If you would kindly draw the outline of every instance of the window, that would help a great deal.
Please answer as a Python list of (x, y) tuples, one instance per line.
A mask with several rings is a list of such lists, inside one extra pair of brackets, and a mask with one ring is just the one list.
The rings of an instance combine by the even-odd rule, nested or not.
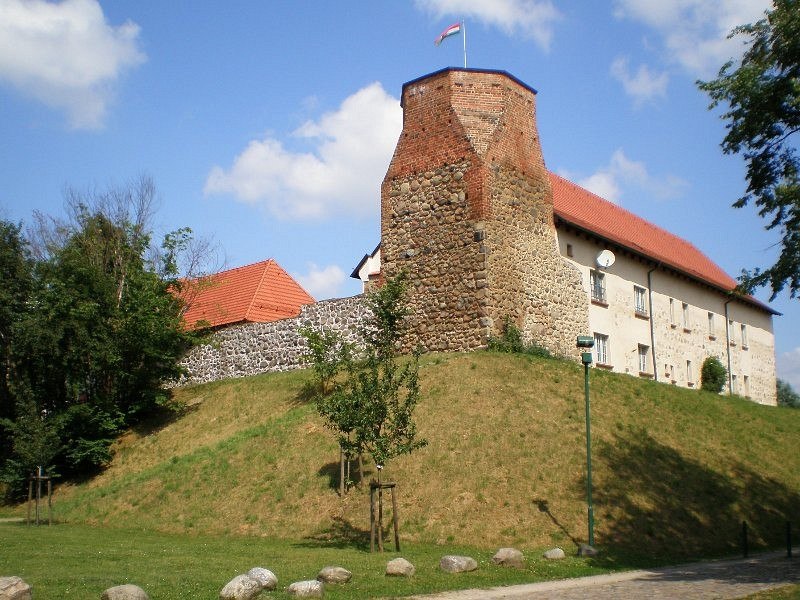
[(645, 289), (639, 286), (634, 286), (634, 294), (635, 314), (642, 316), (647, 316), (648, 312), (647, 308), (646, 291)]
[(649, 372), (649, 346), (639, 344), (638, 347), (638, 353), (639, 373), (645, 374)]
[(731, 376), (731, 393), (734, 394), (738, 394), (737, 377), (735, 374)]
[(568, 257), (573, 257), (573, 248), (572, 244), (567, 244), (566, 247), (566, 252)]
[(735, 336), (735, 332), (734, 321), (729, 319), (728, 324), (728, 332), (730, 345), (734, 346), (736, 345)]
[(708, 334), (710, 339), (716, 339), (715, 330), (714, 313), (708, 311)]
[(750, 393), (749, 376), (745, 375), (746, 376), (743, 376), (744, 389), (744, 393), (745, 397), (750, 398)]
[(686, 370), (687, 382), (689, 386), (693, 386), (694, 384), (694, 379), (693, 375), (692, 362), (691, 360), (687, 360), (686, 363)]
[(604, 273), (599, 272), (595, 270), (590, 270), (590, 278), (591, 298), (593, 301), (605, 304), (606, 300), (605, 277)]
[(673, 328), (676, 326), (675, 316), (674, 299), (670, 297), (669, 302), (669, 313), (670, 323)]
[(746, 325), (745, 324), (741, 324), (741, 344), (743, 349), (746, 349), (748, 346)]
[(682, 310), (683, 328), (688, 331), (690, 330), (689, 309), (689, 305), (686, 303), (682, 303)]
[(602, 365), (609, 365), (608, 356), (608, 336), (602, 334), (596, 333), (594, 334), (595, 346), (594, 344), (595, 352), (595, 363)]

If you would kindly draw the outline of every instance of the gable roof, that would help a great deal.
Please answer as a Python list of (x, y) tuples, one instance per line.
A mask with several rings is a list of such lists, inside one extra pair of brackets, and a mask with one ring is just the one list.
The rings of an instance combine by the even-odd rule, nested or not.
[(272, 259), (220, 272), (190, 284), (186, 294), (189, 305), (183, 319), (191, 328), (199, 321), (204, 321), (215, 327), (242, 322), (271, 322), (299, 315), (301, 306), (316, 302), (291, 276)]
[[(710, 285), (724, 292), (733, 292), (738, 283), (691, 243), (551, 172), (550, 179), (553, 192), (554, 212), (556, 218), (673, 269)], [(751, 296), (742, 296), (741, 299), (773, 314), (780, 314)]]

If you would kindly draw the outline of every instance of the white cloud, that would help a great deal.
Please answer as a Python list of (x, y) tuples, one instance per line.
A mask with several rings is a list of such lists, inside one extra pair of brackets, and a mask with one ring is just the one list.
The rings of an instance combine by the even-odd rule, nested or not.
[(561, 16), (550, 0), (415, 0), (416, 6), (431, 13), (438, 18), (450, 16), (456, 19), (466, 18), (468, 27), (470, 17), (488, 25), (497, 27), (510, 36), (518, 33), (532, 39), (544, 50), (548, 50), (553, 36), (553, 26)]
[(318, 267), (315, 263), (308, 263), (309, 272), (305, 274), (292, 273), (292, 275), (308, 293), (318, 300), (330, 298), (339, 296), (342, 285), (346, 278), (344, 271), (338, 265), (329, 265), (323, 268)]
[(789, 383), (796, 391), (800, 392), (800, 346), (790, 351), (783, 353), (777, 356), (776, 363), (777, 377)]
[(652, 73), (646, 65), (641, 65), (634, 75), (630, 74), (628, 58), (619, 57), (613, 61), (610, 71), (613, 77), (621, 82), (626, 93), (633, 98), (637, 106), (657, 97), (665, 97), (668, 80), (666, 71), (659, 74)]
[[(660, 200), (676, 197), (681, 194), (686, 185), (685, 181), (673, 176), (667, 176), (659, 178), (651, 175), (643, 162), (630, 160), (624, 153), (623, 149), (617, 149), (612, 155), (608, 165), (599, 169), (588, 177), (576, 179), (577, 183), (588, 190), (614, 203), (619, 202), (625, 188), (631, 188)], [(574, 175), (563, 173), (567, 178), (575, 179)]]
[(379, 207), (380, 187), (402, 127), (402, 112), (398, 100), (386, 93), (377, 81), (345, 99), (337, 111), (323, 115), (317, 122), (309, 121), (296, 130), (293, 135), (313, 143), (313, 152), (292, 152), (285, 147), (282, 141), (272, 137), (252, 141), (235, 159), (229, 170), (215, 165), (208, 175), (204, 190), (207, 195), (231, 194), (241, 201), (265, 207), (278, 217), (299, 219), (320, 218), (335, 214), (363, 216), (377, 213)]
[(97, 128), (102, 126), (113, 91), (113, 84), (124, 70), (144, 62), (145, 56), (136, 45), (140, 27), (129, 21), (118, 27), (107, 25), (102, 9), (96, 0), (65, 0), (59, 4), (40, 0), (0, 0), (0, 81), (4, 81), (23, 93), (49, 106), (66, 111), (71, 126), (75, 128)]
[(726, 39), (734, 27), (759, 20), (771, 5), (771, 0), (615, 0), (615, 16), (640, 22), (654, 30), (662, 40), (668, 61), (676, 63), (694, 77), (708, 78), (713, 77), (721, 66), (730, 59), (738, 59), (743, 51), (742, 38)]

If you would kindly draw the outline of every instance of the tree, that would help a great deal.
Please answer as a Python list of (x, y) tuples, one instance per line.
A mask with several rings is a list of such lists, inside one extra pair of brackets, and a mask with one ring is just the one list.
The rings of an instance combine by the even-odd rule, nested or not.
[(704, 361), (701, 368), (701, 389), (715, 393), (720, 393), (724, 388), (726, 379), (727, 371), (718, 358), (714, 356), (709, 356)]
[(748, 47), (738, 67), (731, 61), (722, 66), (716, 79), (697, 83), (711, 98), (710, 109), (724, 103), (729, 107), (722, 117), (726, 120), (727, 133), (722, 143), (724, 154), (743, 154), (746, 164), (746, 193), (733, 204), (741, 208), (752, 201), (758, 207), (760, 216), (768, 220), (767, 229), (779, 229), (781, 251), (776, 263), (765, 269), (743, 270), (740, 282), (743, 289), (749, 291), (762, 286), (770, 286), (773, 299), (787, 284), (791, 297), (796, 297), (800, 289), (800, 159), (797, 153), (797, 134), (800, 128), (800, 2), (796, 0), (774, 0), (774, 8), (756, 23), (739, 26), (732, 31), (731, 37), (742, 36), (748, 39)]
[[(411, 452), (427, 444), (424, 439), (418, 439), (413, 413), (420, 396), (418, 377), (418, 352), (407, 358), (399, 356), (399, 346), (402, 341), (404, 322), (409, 310), (405, 301), (406, 287), (405, 274), (388, 279), (381, 287), (367, 294), (367, 302), (372, 316), (360, 330), (366, 346), (360, 356), (353, 357), (349, 347), (344, 351), (337, 351), (335, 359), (327, 358), (326, 352), (317, 352), (317, 361), (329, 370), (316, 369), (320, 382), (333, 382), (329, 392), (323, 390), (316, 398), (317, 409), (329, 427), (335, 431), (344, 455), (359, 456), (363, 453), (369, 454), (375, 463), (382, 466), (393, 457)], [(342, 365), (345, 374), (344, 381), (337, 381), (328, 374), (333, 364)], [(329, 339), (323, 348), (330, 349), (332, 343)]]
[(12, 267), (17, 269), (20, 293), (13, 296), (0, 291), (0, 336), (8, 331), (8, 344), (1, 338), (5, 352), (6, 399), (0, 396), (4, 446), (0, 447), (0, 462), (5, 462), (4, 481), (18, 482), (21, 469), (29, 468), (33, 455), (65, 476), (88, 474), (110, 461), (110, 446), (120, 429), (135, 424), (168, 404), (169, 396), (162, 384), (180, 375), (179, 357), (199, 340), (199, 335), (185, 329), (181, 318), (185, 307), (178, 293), (182, 281), (178, 272), (181, 253), (191, 240), (190, 231), (185, 229), (167, 234), (159, 252), (153, 254), (149, 224), (156, 187), (145, 177), (123, 188), (83, 195), (67, 192), (68, 219), (61, 221), (38, 216), (29, 258), (18, 227), (0, 225), (0, 269), (4, 273)]
[(779, 406), (784, 406), (794, 408), (800, 408), (800, 395), (792, 387), (789, 383), (778, 378), (776, 382), (777, 394), (777, 402)]

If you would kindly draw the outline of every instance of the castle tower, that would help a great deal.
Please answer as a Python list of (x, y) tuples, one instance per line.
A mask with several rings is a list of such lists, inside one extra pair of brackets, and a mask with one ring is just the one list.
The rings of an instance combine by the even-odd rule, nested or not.
[(578, 272), (561, 258), (557, 245), (551, 189), (544, 163), (535, 120), (535, 91), (504, 71), (447, 68), (404, 84), (402, 93), (403, 129), (381, 189), (381, 275), (392, 276), (403, 270), (409, 275), (414, 338), (408, 341), (429, 351), (483, 348), (491, 335), (499, 335), (506, 318), (520, 328), (527, 342), (535, 342), (560, 355), (575, 355), (575, 337), (588, 332), (588, 301)]

